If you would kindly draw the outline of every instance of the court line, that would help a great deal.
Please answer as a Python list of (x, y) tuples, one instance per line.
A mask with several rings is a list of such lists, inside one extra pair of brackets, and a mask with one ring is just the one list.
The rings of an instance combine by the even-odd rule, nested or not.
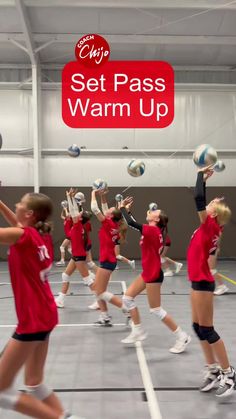
[[(88, 323), (83, 324), (75, 323), (76, 324), (70, 323), (72, 324), (59, 324), (55, 327), (57, 328), (66, 327), (91, 327), (91, 326), (95, 328), (102, 328), (102, 326), (97, 326), (93, 323), (87, 324)], [(0, 325), (0, 328), (12, 328), (16, 327), (16, 324), (11, 324), (7, 325)], [(113, 324), (112, 327), (116, 326), (126, 326), (126, 324), (124, 323), (116, 323), (118, 324)]]
[[(81, 281), (70, 281), (70, 284), (74, 284), (81, 285), (85, 286), (81, 278)], [(110, 284), (115, 283), (120, 283), (122, 286), (122, 282), (126, 283), (124, 282), (126, 281), (117, 280), (113, 280), (109, 282)], [(50, 281), (49, 279), (49, 284), (61, 284), (62, 281)], [(0, 285), (11, 285), (11, 282), (0, 282)], [(0, 273), (1, 275), (1, 271)]]
[[(142, 343), (140, 342), (136, 342), (135, 344), (138, 361), (141, 375), (147, 399), (151, 419), (162, 419), (162, 418), (159, 406), (152, 381), (151, 377), (146, 360), (144, 350), (143, 352)], [(125, 280), (121, 282), (123, 292), (125, 295), (125, 293), (127, 289)]]

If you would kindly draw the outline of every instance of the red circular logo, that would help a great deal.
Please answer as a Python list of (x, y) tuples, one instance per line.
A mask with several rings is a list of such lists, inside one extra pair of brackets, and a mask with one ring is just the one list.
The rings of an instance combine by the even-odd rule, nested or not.
[(96, 34), (87, 34), (80, 39), (77, 43), (75, 49), (75, 54), (78, 61), (82, 64), (88, 67), (97, 67), (103, 65), (109, 58), (110, 53), (110, 49), (108, 44), (106, 40), (101, 36)]

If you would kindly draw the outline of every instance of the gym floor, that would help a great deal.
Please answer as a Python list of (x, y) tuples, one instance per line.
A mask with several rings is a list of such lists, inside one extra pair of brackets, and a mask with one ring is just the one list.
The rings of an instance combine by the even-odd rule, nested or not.
[[(116, 419), (120, 418), (137, 419), (220, 419), (235, 419), (236, 394), (223, 401), (215, 399), (214, 392), (202, 394), (197, 390), (202, 378), (201, 373), (204, 366), (204, 362), (199, 344), (191, 329), (191, 314), (189, 300), (190, 287), (186, 277), (186, 264), (181, 272), (178, 276), (166, 278), (162, 288), (162, 305), (174, 318), (179, 325), (191, 334), (192, 340), (185, 353), (177, 355), (171, 354), (168, 349), (173, 345), (174, 338), (167, 328), (154, 317), (150, 315), (145, 293), (139, 296), (137, 302), (140, 309), (144, 327), (148, 332), (147, 340), (135, 346), (124, 347), (119, 341), (130, 333), (123, 314), (114, 307), (110, 307), (110, 312), (114, 326), (110, 328), (99, 328), (92, 325), (100, 314), (86, 308), (94, 300), (76, 273), (72, 278), (71, 293), (66, 300), (66, 307), (59, 310), (60, 324), (51, 335), (49, 352), (46, 368), (46, 382), (54, 388), (67, 410), (90, 419)], [(215, 327), (225, 342), (232, 365), (236, 366), (236, 353), (235, 349), (236, 339), (235, 296), (236, 292), (236, 266), (234, 261), (218, 261), (218, 271), (235, 283), (224, 280), (230, 291), (226, 294), (215, 298)], [(9, 284), (9, 276), (6, 262), (0, 262), (0, 327), (1, 333), (0, 350), (3, 349), (13, 331), (16, 320), (11, 288)], [(140, 264), (134, 272), (120, 264), (120, 269), (113, 273), (109, 289), (114, 293), (120, 295), (140, 271)], [(60, 290), (62, 269), (54, 267), (49, 277), (54, 295)], [(0, 410), (0, 419), (12, 419), (25, 417), (17, 413)], [(23, 387), (23, 374), (21, 373), (16, 383), (19, 389)]]

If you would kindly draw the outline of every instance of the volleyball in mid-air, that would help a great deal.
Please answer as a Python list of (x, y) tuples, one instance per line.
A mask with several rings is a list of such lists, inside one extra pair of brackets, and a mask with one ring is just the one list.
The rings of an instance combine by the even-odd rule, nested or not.
[(149, 206), (149, 211), (155, 211), (159, 208), (158, 207), (157, 203), (150, 203)]
[(107, 182), (102, 179), (99, 178), (97, 179), (93, 182), (92, 188), (95, 190), (102, 190), (107, 188)]
[(115, 201), (117, 202), (121, 202), (123, 200), (123, 196), (121, 194), (117, 194), (115, 197)]
[(67, 151), (70, 156), (73, 157), (78, 157), (80, 154), (80, 149), (76, 144), (72, 144), (68, 149)]
[(221, 172), (226, 169), (224, 168), (226, 167), (223, 161), (219, 160), (218, 160), (214, 166), (214, 168), (213, 166), (214, 171), (219, 172)]
[(217, 160), (217, 153), (215, 149), (211, 146), (208, 144), (202, 144), (197, 147), (193, 154), (193, 160), (195, 164), (199, 167), (204, 167), (213, 164), (215, 164)]
[(145, 171), (145, 164), (143, 161), (139, 160), (132, 159), (129, 163), (127, 167), (127, 170), (130, 175), (134, 177), (138, 177), (143, 175)]
[(61, 207), (63, 208), (67, 208), (68, 207), (68, 203), (67, 200), (63, 200), (61, 203)]
[(74, 197), (77, 202), (80, 203), (84, 203), (86, 202), (84, 194), (81, 192), (77, 192)]

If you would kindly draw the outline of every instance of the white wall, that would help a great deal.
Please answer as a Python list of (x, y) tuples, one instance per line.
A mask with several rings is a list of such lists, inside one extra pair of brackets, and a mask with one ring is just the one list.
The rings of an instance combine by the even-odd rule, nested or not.
[[(120, 149), (124, 146), (138, 150), (166, 149), (171, 151), (165, 156), (153, 156), (151, 151), (145, 152), (140, 157), (146, 162), (146, 172), (142, 178), (134, 179), (129, 176), (126, 171), (127, 164), (131, 157), (127, 157), (124, 153), (119, 156), (102, 157), (100, 152), (99, 157), (82, 155), (75, 159), (66, 156), (45, 156), (42, 160), (42, 186), (65, 186), (69, 184), (85, 186), (89, 186), (96, 177), (104, 177), (111, 186), (119, 186), (126, 187), (132, 184), (136, 186), (188, 186), (193, 185), (196, 171), (191, 159), (191, 152), (187, 157), (179, 154), (172, 156), (171, 150), (194, 149), (198, 144), (209, 143), (218, 149), (235, 150), (232, 154), (222, 155), (228, 169), (222, 174), (217, 174), (210, 183), (215, 186), (236, 186), (236, 91), (235, 86), (212, 86), (196, 87), (186, 86), (182, 88), (177, 88), (175, 102), (175, 119), (171, 126), (164, 129), (106, 129), (71, 129), (64, 124), (61, 117), (61, 91), (42, 91), (42, 149), (66, 149), (73, 143), (85, 146), (89, 149)], [(0, 95), (0, 132), (3, 137), (3, 151), (0, 155), (0, 179), (5, 186), (28, 186), (33, 185), (33, 159), (19, 154), (15, 156), (7, 156), (3, 154), (4, 150), (31, 148), (32, 142), (31, 92), (26, 90), (1, 90)]]

